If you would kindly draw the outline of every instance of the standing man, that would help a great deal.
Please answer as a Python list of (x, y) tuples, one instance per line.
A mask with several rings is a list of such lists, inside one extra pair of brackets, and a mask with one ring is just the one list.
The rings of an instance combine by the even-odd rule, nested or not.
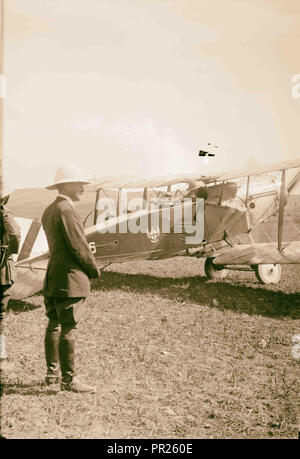
[(10, 210), (6, 206), (9, 196), (9, 190), (4, 188), (1, 192), (0, 199), (0, 268), (0, 359), (2, 360), (7, 359), (5, 338), (4, 329), (4, 319), (5, 313), (10, 296), (12, 285), (16, 279), (16, 269), (12, 255), (18, 253), (20, 241), (20, 229)]
[(90, 183), (83, 178), (79, 169), (75, 166), (65, 166), (58, 169), (55, 176), (54, 184), (45, 188), (50, 190), (57, 189), (59, 193), (55, 201), (46, 208), (42, 217), (42, 224), (47, 238), (50, 255), (43, 290), (46, 313), (49, 320), (45, 335), (45, 353), (47, 369), (46, 384), (53, 389), (58, 381), (58, 363), (59, 361), (62, 376), (61, 389), (74, 392), (89, 393), (95, 392), (95, 387), (84, 384), (74, 378), (75, 370), (74, 360), (75, 344), (75, 334), (78, 322), (85, 307), (85, 302), (90, 293), (90, 279), (99, 277), (99, 271), (86, 239), (82, 222), (74, 207), (74, 202), (79, 201), (84, 189), (84, 184)]

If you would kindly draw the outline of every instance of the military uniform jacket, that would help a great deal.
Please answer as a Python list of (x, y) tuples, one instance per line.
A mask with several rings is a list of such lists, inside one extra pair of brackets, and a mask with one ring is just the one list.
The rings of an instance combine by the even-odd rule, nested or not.
[(0, 285), (10, 285), (16, 280), (17, 274), (12, 255), (18, 253), (21, 235), (20, 229), (10, 210), (5, 206), (1, 204), (0, 213), (0, 230), (1, 246), (8, 246), (5, 257), (3, 265), (0, 269)]
[(87, 297), (90, 293), (90, 284), (89, 279), (98, 277), (99, 273), (94, 257), (91, 252), (84, 233), (84, 229), (79, 215), (70, 202), (66, 199), (59, 197), (47, 207), (42, 216), (42, 223), (48, 243), (50, 255), (45, 278), (43, 294), (48, 297)]

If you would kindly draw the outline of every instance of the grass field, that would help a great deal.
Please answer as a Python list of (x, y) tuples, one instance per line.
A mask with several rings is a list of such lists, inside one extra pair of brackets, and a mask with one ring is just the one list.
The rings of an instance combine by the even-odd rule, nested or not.
[(93, 286), (86, 312), (78, 331), (77, 344), (77, 367), (81, 380), (98, 386), (94, 396), (69, 393), (48, 394), (43, 383), (45, 372), (43, 340), (46, 323), (42, 295), (36, 295), (24, 301), (11, 301), (6, 321), (7, 347), (12, 367), (2, 372), (1, 435), (7, 438), (247, 438), (297, 438), (299, 423), (297, 408), (299, 361), (291, 357), (292, 336), (300, 332), (300, 265), (283, 267), (282, 281), (277, 285), (262, 286), (258, 284), (254, 274), (231, 272), (228, 278), (221, 282), (206, 280), (202, 261), (179, 257), (171, 260), (136, 262), (112, 265)]

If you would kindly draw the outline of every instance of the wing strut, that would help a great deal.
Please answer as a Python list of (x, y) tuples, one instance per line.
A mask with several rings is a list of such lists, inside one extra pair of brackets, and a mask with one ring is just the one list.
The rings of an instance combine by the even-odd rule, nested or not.
[(122, 191), (122, 187), (119, 187), (118, 190), (117, 205), (116, 204), (117, 212), (116, 216), (119, 217), (120, 215), (121, 207)]
[(286, 171), (282, 170), (281, 180), (280, 197), (279, 205), (278, 226), (278, 250), (281, 251), (282, 243), (283, 227), (284, 217), (285, 197), (285, 183)]
[(249, 192), (250, 184), (250, 176), (247, 176), (246, 194), (245, 201), (245, 206), (248, 207)]
[(149, 188), (145, 187), (143, 193), (143, 209), (147, 209), (148, 205), (148, 189)]
[(94, 214), (94, 225), (96, 225), (99, 213), (98, 206), (98, 202), (100, 198), (101, 188), (99, 188), (96, 193), (95, 205)]

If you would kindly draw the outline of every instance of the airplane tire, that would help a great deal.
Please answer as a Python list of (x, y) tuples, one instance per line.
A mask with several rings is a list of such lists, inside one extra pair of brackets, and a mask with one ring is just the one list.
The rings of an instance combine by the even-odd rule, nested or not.
[(206, 276), (210, 279), (214, 279), (219, 280), (224, 279), (227, 275), (228, 274), (228, 270), (227, 269), (223, 269), (218, 266), (213, 264), (213, 258), (208, 257), (210, 258), (206, 258), (204, 268)]
[(280, 264), (258, 264), (260, 265), (255, 265), (253, 268), (254, 270), (259, 283), (264, 284), (277, 283), (280, 281), (282, 268)]

